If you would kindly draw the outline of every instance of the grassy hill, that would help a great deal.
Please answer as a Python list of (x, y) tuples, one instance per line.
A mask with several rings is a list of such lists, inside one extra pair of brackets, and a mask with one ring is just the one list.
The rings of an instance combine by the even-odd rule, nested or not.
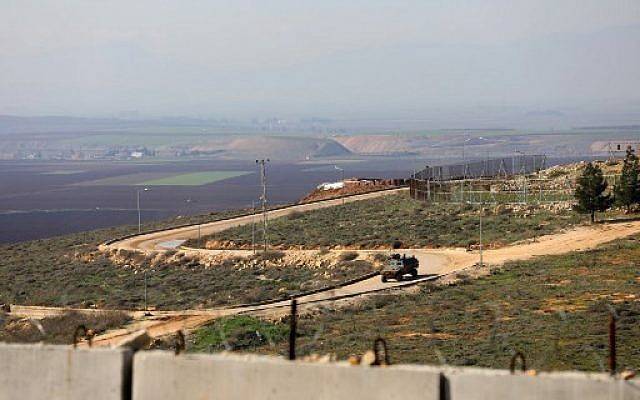
[[(372, 265), (364, 260), (342, 260), (333, 264), (312, 265), (302, 262), (289, 262), (277, 253), (267, 254), (272, 260), (265, 264), (242, 258), (219, 260), (213, 264), (178, 253), (159, 262), (153, 258), (131, 253), (125, 263), (118, 263), (109, 255), (97, 251), (98, 245), (106, 240), (135, 232), (138, 227), (126, 226), (0, 246), (0, 303), (35, 305), (112, 308), (121, 309), (141, 309), (143, 305), (144, 281), (143, 271), (148, 271), (148, 303), (161, 309), (190, 309), (260, 301), (277, 298), (308, 290), (320, 288), (363, 275), (372, 271)], [(144, 229), (156, 229), (197, 222), (208, 222), (244, 213), (239, 211), (174, 219), (147, 224)]]
[[(341, 360), (352, 354), (362, 354), (371, 347), (374, 339), (379, 336), (386, 338), (392, 363), (412, 363), (468, 365), (507, 369), (510, 357), (516, 351), (523, 351), (529, 368), (540, 370), (567, 370), (604, 371), (607, 365), (608, 322), (611, 309), (617, 314), (618, 364), (621, 368), (638, 369), (640, 365), (640, 274), (634, 260), (640, 259), (640, 236), (614, 242), (595, 250), (559, 256), (541, 257), (531, 261), (511, 263), (487, 276), (476, 280), (466, 280), (455, 286), (422, 285), (418, 294), (379, 295), (352, 306), (340, 309), (325, 309), (299, 320), (298, 355), (336, 353)], [(244, 338), (247, 332), (239, 328), (236, 322), (230, 320), (216, 323), (215, 329), (226, 329), (225, 324), (232, 326), (224, 344), (207, 333), (215, 327), (205, 327), (193, 334), (192, 345), (193, 350), (202, 349), (205, 342), (214, 347), (239, 343), (235, 350), (287, 355), (287, 322), (271, 324), (258, 329), (279, 333), (270, 341), (237, 342), (237, 337)], [(242, 322), (255, 330), (257, 324)]]
[[(465, 247), (479, 241), (479, 208), (470, 205), (448, 204), (429, 205), (412, 199), (406, 194), (386, 196), (288, 216), (269, 221), (269, 241), (272, 246), (282, 249), (334, 247), (359, 249), (388, 247), (396, 240), (400, 240), (405, 248)], [(586, 219), (575, 213), (568, 211), (557, 214), (542, 209), (522, 212), (511, 212), (503, 207), (486, 207), (484, 218), (484, 245), (500, 246), (516, 241), (546, 234), (581, 223)], [(252, 227), (248, 225), (223, 231), (204, 238), (208, 248), (250, 248), (252, 241)], [(192, 240), (189, 245), (199, 245)]]

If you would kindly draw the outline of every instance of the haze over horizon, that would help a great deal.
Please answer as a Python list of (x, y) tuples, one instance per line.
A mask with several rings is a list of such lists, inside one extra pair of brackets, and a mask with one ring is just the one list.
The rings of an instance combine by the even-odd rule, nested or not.
[(4, 1), (0, 18), (0, 114), (29, 115), (114, 116), (123, 115), (251, 118), (277, 115), (286, 118), (320, 116), (342, 119), (423, 119), (437, 126), (491, 125), (507, 126), (534, 123), (536, 119), (565, 121), (566, 125), (638, 123), (640, 114), (640, 1), (466, 1), (344, 2), (277, 1), (270, 4), (232, 1), (157, 2), (153, 1), (60, 1)]

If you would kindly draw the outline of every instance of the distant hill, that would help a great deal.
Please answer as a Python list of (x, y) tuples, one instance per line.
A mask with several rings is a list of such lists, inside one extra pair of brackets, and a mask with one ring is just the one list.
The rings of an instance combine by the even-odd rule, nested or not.
[(29, 117), (5, 115), (0, 115), (0, 134), (23, 133), (49, 133), (72, 132), (82, 132), (106, 130), (116, 130), (140, 127), (156, 126), (173, 126), (190, 127), (211, 126), (216, 124), (216, 121), (190, 118), (184, 117), (173, 117), (153, 119), (130, 119), (108, 118), (89, 118), (62, 116), (41, 116)]
[(329, 139), (275, 136), (255, 136), (235, 139), (226, 146), (227, 155), (240, 158), (255, 157), (261, 157), (285, 160), (299, 160), (307, 158), (344, 156), (352, 154), (349, 150), (341, 144), (334, 140)]

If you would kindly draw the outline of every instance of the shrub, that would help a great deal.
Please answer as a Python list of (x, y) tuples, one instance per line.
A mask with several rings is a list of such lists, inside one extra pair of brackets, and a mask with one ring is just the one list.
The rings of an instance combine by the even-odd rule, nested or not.
[(350, 251), (346, 251), (348, 252), (342, 252), (339, 257), (339, 260), (342, 261), (351, 261), (355, 260), (359, 256), (358, 252)]
[(263, 321), (257, 318), (249, 316), (235, 316), (218, 319), (211, 324), (199, 329), (195, 332), (193, 342), (188, 351), (223, 350), (239, 350), (248, 349), (264, 345), (275, 344), (282, 341), (286, 338), (288, 331), (288, 326), (285, 324), (275, 324)]
[(274, 261), (282, 259), (284, 256), (284, 252), (276, 250), (269, 250), (266, 252), (263, 251), (256, 254), (255, 259), (262, 261)]
[(19, 319), (15, 318), (7, 321), (4, 326), (4, 330), (0, 330), (0, 340), (10, 342), (22, 342), (26, 343), (41, 342), (56, 344), (71, 344), (73, 341), (73, 336), (77, 327), (83, 325), (88, 329), (92, 330), (97, 333), (104, 331), (108, 329), (120, 327), (130, 320), (128, 314), (118, 311), (99, 311), (88, 313), (84, 313), (73, 311), (61, 315), (45, 318), (39, 321), (28, 319)]
[(299, 211), (294, 211), (289, 214), (288, 214), (287, 218), (290, 220), (294, 220), (302, 218), (304, 215), (304, 213)]

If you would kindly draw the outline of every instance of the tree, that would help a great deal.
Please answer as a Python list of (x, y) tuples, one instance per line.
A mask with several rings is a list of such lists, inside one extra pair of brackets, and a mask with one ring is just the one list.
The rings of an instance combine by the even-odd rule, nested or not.
[(614, 188), (614, 193), (615, 203), (626, 208), (628, 212), (632, 205), (638, 203), (640, 200), (640, 192), (639, 181), (640, 167), (638, 158), (633, 149), (629, 146), (627, 149), (619, 182)]
[(577, 186), (575, 192), (575, 197), (579, 203), (576, 208), (579, 213), (589, 213), (591, 216), (591, 223), (595, 222), (595, 215), (596, 211), (604, 211), (610, 207), (612, 203), (610, 195), (605, 193), (608, 185), (604, 179), (602, 171), (598, 166), (594, 166), (592, 163), (588, 163), (583, 173), (577, 180)]

